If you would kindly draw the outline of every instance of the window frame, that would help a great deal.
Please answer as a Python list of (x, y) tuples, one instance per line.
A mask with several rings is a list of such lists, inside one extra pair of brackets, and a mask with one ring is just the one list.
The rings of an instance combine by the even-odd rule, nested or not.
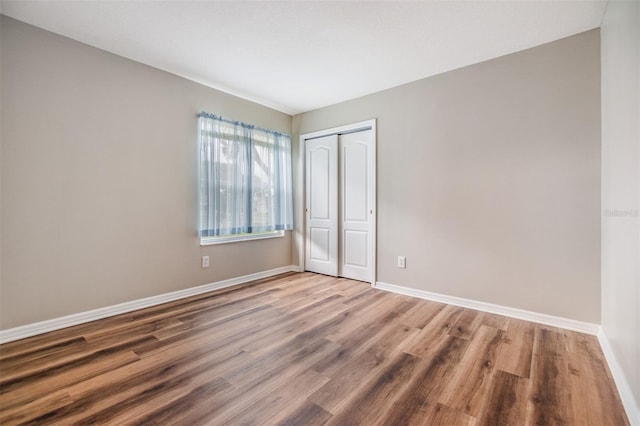
[[(198, 190), (198, 207), (199, 211), (198, 218), (198, 237), (200, 246), (206, 246), (231, 243), (245, 241), (250, 241), (285, 237), (288, 228), (263, 231), (249, 232), (238, 234), (211, 236), (203, 236), (202, 233), (200, 216), (202, 213), (201, 196), (202, 198), (201, 187)], [(231, 120), (205, 112), (200, 112), (197, 117), (202, 117), (210, 118), (235, 125), (240, 125), (247, 128), (259, 130), (259, 131), (282, 136), (286, 136), (291, 144), (291, 136), (277, 131), (263, 128), (233, 120)], [(198, 161), (198, 185), (202, 184), (201, 177), (202, 169), (201, 151), (200, 124), (198, 126), (198, 150), (199, 154)], [(257, 138), (252, 141), (257, 145), (269, 145), (268, 140), (261, 140)], [(289, 144), (289, 161), (292, 161), (291, 152), (291, 147)], [(292, 175), (289, 178), (290, 186), (292, 182)], [(292, 164), (288, 166), (291, 171)], [(290, 218), (293, 219), (292, 212)], [(292, 223), (290, 228), (293, 229)]]
[(275, 231), (268, 231), (252, 233), (238, 234), (234, 235), (212, 236), (199, 237), (200, 241), (200, 246), (205, 246), (223, 244), (245, 241), (259, 240), (285, 237), (285, 230), (277, 230)]

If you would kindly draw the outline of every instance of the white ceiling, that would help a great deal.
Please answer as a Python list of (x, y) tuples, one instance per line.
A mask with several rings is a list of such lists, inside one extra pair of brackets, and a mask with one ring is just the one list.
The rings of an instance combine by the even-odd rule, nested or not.
[(389, 1), (381, 2), (359, 1), (206, 1), (184, 0), (162, 1), (136, 1), (0, 0), (1, 12), (8, 16), (91, 45), (271, 107), (290, 114), (296, 114), (535, 46), (598, 27), (606, 6), (606, 0), (590, 1)]

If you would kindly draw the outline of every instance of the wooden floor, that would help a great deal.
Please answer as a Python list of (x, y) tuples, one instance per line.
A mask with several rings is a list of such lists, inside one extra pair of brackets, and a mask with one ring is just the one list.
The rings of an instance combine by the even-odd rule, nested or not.
[(283, 275), (238, 288), (209, 293), (0, 346), (0, 424), (125, 424), (342, 425), (526, 425), (628, 425), (615, 387), (595, 337), (499, 316), (380, 291), (359, 282), (306, 273)]

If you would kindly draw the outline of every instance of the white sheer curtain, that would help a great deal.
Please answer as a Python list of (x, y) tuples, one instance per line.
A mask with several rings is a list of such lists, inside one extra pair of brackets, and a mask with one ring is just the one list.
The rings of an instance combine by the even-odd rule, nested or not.
[(229, 120), (207, 113), (199, 113), (198, 118), (198, 134), (200, 149), (200, 238), (245, 234), (292, 229), (291, 141), (288, 135)]

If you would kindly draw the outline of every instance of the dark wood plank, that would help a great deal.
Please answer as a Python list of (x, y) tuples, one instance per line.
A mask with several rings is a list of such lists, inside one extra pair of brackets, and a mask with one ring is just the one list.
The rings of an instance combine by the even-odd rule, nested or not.
[(55, 368), (52, 372), (45, 371), (23, 378), (15, 379), (5, 384), (0, 387), (0, 411), (13, 407), (31, 402), (78, 382), (87, 380), (101, 374), (106, 371), (112, 370), (120, 366), (135, 362), (140, 359), (133, 351), (112, 354), (108, 353), (85, 359), (80, 363)]
[(468, 348), (439, 400), (443, 404), (449, 407), (466, 413), (474, 417), (478, 416), (489, 395), (493, 377), (496, 353), (504, 334), (503, 330), (493, 328), (485, 326), (481, 326), (477, 333), (475, 338), (471, 340)]
[(521, 396), (527, 394), (530, 385), (529, 380), (503, 371), (496, 371), (491, 389), (490, 394), (479, 418), (479, 424), (484, 425), (513, 425), (522, 423), (522, 419), (526, 419), (527, 399)]
[(531, 370), (532, 389), (531, 400), (533, 404), (531, 420), (534, 424), (560, 424), (564, 425), (575, 424), (575, 414), (573, 410), (573, 406), (566, 347), (566, 335), (544, 329), (535, 328), (535, 335), (532, 372)]
[(70, 405), (74, 401), (66, 390), (59, 390), (32, 401), (7, 408), (0, 409), (0, 424), (5, 425), (26, 424), (33, 423), (34, 418), (58, 409), (58, 408)]
[(463, 312), (448, 331), (449, 335), (465, 339), (470, 339), (481, 324), (482, 319), (482, 315), (479, 311), (465, 310)]
[(372, 424), (382, 417), (401, 394), (420, 365), (421, 359), (402, 352), (392, 360), (383, 370), (362, 388), (351, 398), (349, 404), (330, 419), (328, 424), (333, 425), (358, 424)]
[(310, 400), (329, 412), (335, 413), (350, 403), (350, 397), (356, 393), (370, 381), (380, 374), (381, 370), (387, 366), (391, 359), (400, 353), (395, 353), (389, 349), (378, 346), (373, 346), (338, 369), (333, 374), (330, 381), (308, 398)]
[(299, 406), (305, 404), (307, 397), (313, 393), (330, 379), (311, 370), (307, 369), (302, 371), (279, 386), (274, 386), (271, 391), (248, 406), (235, 405), (235, 410), (231, 410), (224, 415), (215, 416), (211, 423), (220, 424), (248, 425), (271, 424), (276, 424), (279, 417), (293, 414)]
[(276, 420), (274, 424), (281, 426), (295, 426), (316, 425), (320, 425), (326, 423), (331, 418), (331, 414), (317, 405), (309, 402), (306, 402), (293, 412), (288, 414), (281, 419)]
[(495, 367), (500, 370), (525, 378), (530, 378), (533, 350), (535, 325), (521, 320), (513, 319), (508, 321), (507, 327), (501, 345), (497, 348)]
[(417, 304), (416, 306), (405, 313), (400, 320), (404, 324), (421, 329), (431, 322), (432, 320), (446, 305), (439, 303), (424, 300)]
[[(571, 383), (573, 407), (576, 414), (576, 421), (585, 425), (609, 424), (614, 425), (628, 425), (628, 420), (624, 415), (624, 410), (610, 371), (607, 365), (603, 352), (594, 336), (578, 333), (567, 333), (568, 360)], [(583, 383), (593, 383), (593, 388), (586, 387)]]
[[(298, 362), (288, 364), (284, 363), (254, 378), (246, 384), (223, 396), (208, 403), (209, 409), (203, 416), (196, 413), (190, 413), (185, 418), (185, 424), (202, 424), (206, 423), (217, 424), (229, 423), (235, 424), (232, 420), (241, 415), (245, 411), (259, 403), (264, 399), (283, 394), (289, 385), (302, 375), (308, 373), (305, 377), (309, 377), (317, 381), (309, 386), (314, 391), (326, 382), (326, 378), (310, 370), (309, 366), (319, 358), (325, 356), (327, 352), (333, 349), (335, 343), (322, 339), (314, 343), (316, 347), (315, 352), (310, 352), (308, 356), (299, 357)], [(290, 408), (294, 408), (293, 404)]]
[(441, 344), (449, 340), (450, 336), (449, 332), (455, 323), (464, 312), (463, 308), (451, 306), (446, 306), (433, 317), (432, 321), (425, 325), (420, 333), (415, 337), (413, 341), (406, 350), (407, 353), (426, 359), (432, 357)]
[(432, 349), (433, 356), (429, 357), (411, 379), (403, 394), (397, 399), (381, 419), (381, 424), (405, 425), (421, 423), (438, 404), (438, 399), (443, 393), (450, 377), (457, 369), (462, 358), (469, 345), (469, 341), (448, 335), (445, 339), (440, 341), (438, 347)]
[[(381, 336), (393, 329), (397, 329), (395, 321), (398, 318), (399, 314), (393, 310), (380, 317), (372, 318), (372, 322), (360, 328), (354, 330), (340, 339), (340, 346), (332, 353), (315, 364), (312, 368), (317, 372), (329, 376), (342, 367), (346, 363), (363, 353), (382, 337)], [(405, 328), (400, 332), (404, 332)]]
[[(620, 399), (612, 381), (607, 376), (598, 373), (609, 369), (600, 358), (578, 353), (568, 353), (571, 398), (573, 405), (574, 418), (577, 424), (588, 426), (605, 425), (629, 425), (628, 421), (623, 414), (624, 410)], [(586, 382), (595, 384), (591, 389), (582, 385)]]
[(215, 378), (210, 382), (194, 388), (164, 406), (155, 405), (159, 408), (148, 409), (146, 413), (135, 420), (132, 424), (143, 425), (159, 425), (180, 424), (184, 419), (187, 413), (192, 413), (197, 410), (206, 410), (206, 405), (202, 404), (202, 400), (210, 400), (217, 397), (231, 387), (227, 382), (220, 378)]
[(200, 350), (193, 352), (186, 350), (179, 355), (166, 352), (110, 371), (86, 381), (78, 383), (67, 388), (72, 400), (66, 404), (52, 406), (50, 410), (40, 417), (50, 423), (65, 421), (71, 423), (84, 421), (86, 419), (105, 420), (114, 416), (134, 405), (144, 406), (161, 393), (176, 387), (202, 372), (215, 372), (217, 368), (225, 368), (230, 365), (247, 362), (248, 355), (241, 352), (221, 351), (212, 353)]
[(475, 418), (461, 411), (453, 409), (442, 404), (438, 404), (426, 414), (423, 425), (444, 425), (467, 426), (473, 426), (477, 423)]

